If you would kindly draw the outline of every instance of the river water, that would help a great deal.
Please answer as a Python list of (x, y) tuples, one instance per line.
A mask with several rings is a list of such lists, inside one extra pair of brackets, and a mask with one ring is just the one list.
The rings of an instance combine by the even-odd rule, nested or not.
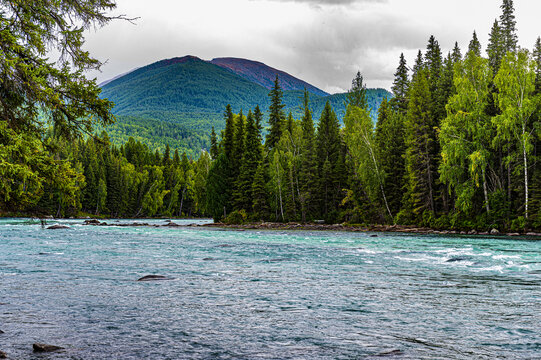
[[(312, 232), (298, 231), (241, 231), (199, 228), (107, 227), (82, 226), (80, 220), (64, 221), (71, 229), (48, 230), (28, 219), (1, 219), (0, 224), (0, 331), (0, 349), (13, 359), (377, 359), (541, 359), (541, 242), (528, 239), (457, 237), (386, 233)], [(66, 350), (42, 356), (31, 353), (34, 341), (62, 346)], [(149, 274), (158, 274), (176, 278), (169, 281), (137, 282), (138, 278)]]

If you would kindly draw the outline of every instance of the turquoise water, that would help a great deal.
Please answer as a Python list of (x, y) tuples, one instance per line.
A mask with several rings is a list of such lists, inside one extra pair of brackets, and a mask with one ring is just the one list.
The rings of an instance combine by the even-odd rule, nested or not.
[[(387, 358), (414, 359), (541, 359), (541, 242), (524, 239), (450, 237), (411, 234), (283, 231), (228, 231), (202, 228), (104, 227), (81, 226), (79, 220), (65, 221), (72, 229), (48, 231), (30, 220), (1, 219), (0, 224), (0, 331), (0, 349), (14, 359), (337, 359), (379, 358), (386, 352), (397, 350)], [(65, 351), (44, 356), (32, 355), (31, 346), (36, 341), (66, 347)], [(170, 281), (140, 282), (134, 281), (148, 273), (175, 277)]]

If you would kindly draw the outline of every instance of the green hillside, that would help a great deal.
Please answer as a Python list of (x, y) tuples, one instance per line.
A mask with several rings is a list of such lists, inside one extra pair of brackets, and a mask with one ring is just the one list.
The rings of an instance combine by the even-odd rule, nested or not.
[[(228, 70), (192, 56), (163, 60), (138, 69), (103, 86), (101, 97), (111, 99), (115, 104), (113, 111), (118, 121), (106, 128), (113, 143), (122, 144), (131, 136), (147, 144), (151, 147), (163, 150), (167, 143), (195, 157), (202, 148), (208, 148), (209, 134), (213, 125), (219, 133), (223, 126), (223, 112), (227, 104), (231, 104), (233, 111), (238, 112), (242, 109), (246, 112), (258, 105), (264, 111), (269, 107), (268, 90), (261, 85), (251, 82)], [(330, 101), (339, 118), (343, 117), (345, 94), (322, 96), (311, 94), (311, 105), (316, 121), (326, 102)], [(296, 118), (301, 116), (300, 110), (302, 91), (284, 91), (284, 101), (287, 112), (291, 111)], [(391, 97), (390, 93), (382, 89), (368, 89), (368, 101), (373, 110), (373, 117), (384, 97)]]

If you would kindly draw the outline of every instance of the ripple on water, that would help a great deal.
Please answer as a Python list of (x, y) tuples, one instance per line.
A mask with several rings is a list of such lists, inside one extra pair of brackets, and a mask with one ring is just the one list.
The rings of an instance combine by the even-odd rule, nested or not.
[[(395, 357), (416, 359), (451, 358), (536, 358), (541, 348), (539, 300), (541, 296), (541, 243), (532, 241), (383, 234), (373, 238), (366, 234), (331, 232), (244, 231), (238, 232), (199, 228), (145, 228), (77, 226), (76, 221), (60, 221), (73, 227), (68, 233), (42, 230), (38, 223), (0, 219), (0, 321), (2, 350), (16, 358), (30, 358), (32, 342), (44, 342), (67, 347), (66, 352), (55, 354), (55, 359), (143, 359), (201, 358), (268, 359), (314, 358), (318, 359)], [(159, 274), (176, 280), (144, 283), (134, 281), (147, 274)], [(163, 220), (143, 221), (162, 224)]]

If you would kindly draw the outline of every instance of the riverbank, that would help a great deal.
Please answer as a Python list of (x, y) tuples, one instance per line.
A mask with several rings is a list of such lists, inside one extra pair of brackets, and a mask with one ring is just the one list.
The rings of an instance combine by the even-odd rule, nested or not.
[(401, 225), (375, 225), (365, 226), (359, 225), (337, 224), (299, 223), (286, 223), (264, 222), (237, 224), (214, 223), (196, 224), (179, 224), (170, 219), (166, 219), (164, 224), (149, 223), (142, 221), (127, 222), (121, 223), (100, 221), (96, 219), (85, 219), (82, 225), (101, 226), (147, 227), (193, 227), (216, 228), (239, 230), (255, 230), (320, 231), (372, 232), (387, 232), (442, 235), (468, 235), (491, 236), (522, 236), (537, 237), (541, 238), (541, 233), (533, 232), (526, 232), (522, 233), (514, 232), (499, 232), (496, 228), (486, 232), (479, 232), (475, 230), (467, 231), (445, 230), (439, 230), (421, 227)]

